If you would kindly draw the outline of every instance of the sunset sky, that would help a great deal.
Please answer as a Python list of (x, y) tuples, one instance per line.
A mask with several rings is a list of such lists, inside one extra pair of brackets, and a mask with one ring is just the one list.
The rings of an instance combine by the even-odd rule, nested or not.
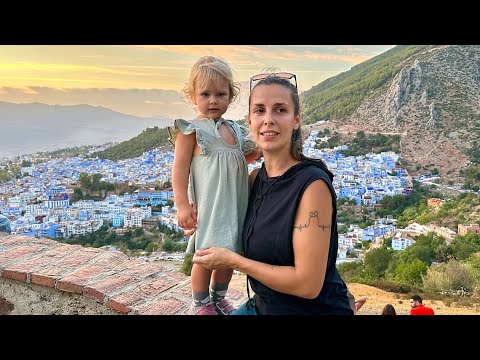
[[(242, 45), (145, 45), (83, 46), (75, 45), (22, 45), (16, 46), (0, 45), (0, 101), (19, 103), (37, 102), (62, 105), (87, 104), (107, 107), (113, 110), (133, 115), (170, 117), (187, 116), (191, 109), (182, 102), (178, 94), (188, 76), (190, 68), (201, 55), (217, 55), (228, 61), (234, 70), (237, 81), (247, 84), (250, 76), (270, 67), (296, 73), (300, 91), (304, 91), (326, 79), (344, 71), (393, 47), (393, 45), (343, 45), (307, 46), (293, 45), (256, 46)], [(245, 104), (247, 94), (240, 98), (240, 104)], [(231, 115), (236, 116), (234, 107)]]

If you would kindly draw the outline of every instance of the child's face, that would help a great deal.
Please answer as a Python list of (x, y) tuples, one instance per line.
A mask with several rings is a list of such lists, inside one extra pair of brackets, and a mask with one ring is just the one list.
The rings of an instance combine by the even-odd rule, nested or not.
[(195, 88), (194, 100), (200, 118), (210, 118), (217, 121), (227, 110), (230, 103), (230, 94), (228, 82), (223, 81), (219, 84), (215, 84), (214, 82), (210, 82), (206, 88)]

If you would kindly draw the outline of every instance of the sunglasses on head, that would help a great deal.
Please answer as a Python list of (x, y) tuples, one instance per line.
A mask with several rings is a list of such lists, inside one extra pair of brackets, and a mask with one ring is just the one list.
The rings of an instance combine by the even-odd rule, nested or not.
[(296, 75), (292, 73), (284, 72), (279, 72), (275, 73), (262, 73), (255, 75), (250, 78), (250, 92), (255, 85), (254, 84), (255, 82), (263, 80), (269, 77), (276, 77), (289, 80), (293, 78), (295, 87), (297, 88), (297, 84)]

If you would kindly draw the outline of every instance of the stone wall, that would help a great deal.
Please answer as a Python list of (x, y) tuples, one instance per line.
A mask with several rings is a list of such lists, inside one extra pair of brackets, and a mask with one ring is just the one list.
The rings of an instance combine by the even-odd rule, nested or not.
[[(0, 233), (0, 314), (83, 314), (182, 315), (187, 314), (191, 298), (190, 277), (159, 264), (129, 257), (118, 251), (109, 251), (93, 248), (87, 248), (77, 245), (66, 245), (53, 240)], [(238, 306), (246, 300), (246, 296), (237, 289), (230, 288), (227, 296), (232, 303)]]

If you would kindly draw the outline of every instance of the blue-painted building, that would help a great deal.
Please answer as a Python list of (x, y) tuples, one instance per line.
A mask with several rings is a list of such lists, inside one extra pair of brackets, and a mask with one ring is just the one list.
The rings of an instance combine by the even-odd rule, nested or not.
[(56, 238), (55, 231), (60, 225), (58, 224), (52, 224), (46, 226), (41, 229), (41, 237), (43, 237), (47, 236), (51, 238)]
[(79, 209), (78, 216), (78, 220), (81, 221), (87, 221), (88, 219), (88, 211), (85, 209), (81, 209), (80, 211)]
[(115, 214), (112, 220), (112, 226), (115, 228), (122, 227), (124, 224), (124, 215), (122, 214)]

